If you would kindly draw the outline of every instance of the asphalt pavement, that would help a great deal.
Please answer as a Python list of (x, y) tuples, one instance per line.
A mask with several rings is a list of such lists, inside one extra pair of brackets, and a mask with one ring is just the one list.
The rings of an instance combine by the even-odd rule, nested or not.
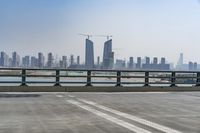
[(200, 133), (200, 92), (127, 92), (109, 93), (97, 92), (99, 93), (91, 92), (73, 92), (45, 92), (37, 93), (39, 92), (14, 93), (10, 92), (8, 93), (2, 92), (0, 95), (0, 133), (136, 133), (161, 133), (165, 132), (170, 133)]

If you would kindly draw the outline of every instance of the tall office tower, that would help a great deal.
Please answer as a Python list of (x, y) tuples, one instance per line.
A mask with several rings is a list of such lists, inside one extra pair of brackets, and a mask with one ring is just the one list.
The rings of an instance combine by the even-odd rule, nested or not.
[(100, 64), (100, 56), (98, 56), (97, 59), (97, 65), (99, 68)]
[(43, 53), (39, 52), (38, 55), (38, 66), (39, 68), (43, 68), (44, 66), (44, 58), (45, 60)]
[(145, 64), (150, 64), (150, 59), (151, 58), (147, 57), (145, 59)]
[(18, 52), (13, 52), (12, 55), (12, 67), (19, 67), (20, 65), (20, 56), (16, 53)]
[(85, 68), (90, 69), (88, 68), (93, 68), (94, 66), (94, 55), (93, 42), (91, 40), (87, 39), (86, 38), (85, 47)]
[(38, 67), (38, 59), (36, 57), (32, 56), (31, 59), (31, 67), (33, 68)]
[(133, 69), (133, 57), (129, 57), (129, 62), (128, 67), (129, 69)]
[(22, 66), (25, 67), (29, 67), (30, 65), (30, 56), (26, 56), (22, 58)]
[(9, 65), (9, 57), (5, 52), (1, 52), (1, 63), (0, 63), (2, 67), (8, 67)]
[(74, 65), (74, 56), (72, 54), (70, 57), (70, 66)]
[(153, 59), (153, 64), (156, 65), (158, 64), (158, 59), (159, 58), (155, 57)]
[(77, 65), (80, 65), (80, 56), (77, 56)]
[(67, 56), (62, 56), (62, 66), (60, 67), (64, 68), (67, 68)]
[(8, 60), (8, 66), (11, 67), (12, 67), (12, 58), (9, 57)]
[(137, 57), (136, 69), (141, 69), (141, 57)]
[(163, 56), (161, 59), (161, 63), (162, 65), (166, 64), (166, 60)]
[(103, 59), (103, 68), (107, 69), (107, 68), (111, 67), (111, 65), (114, 60), (112, 57), (114, 57), (114, 52), (112, 56), (111, 52), (112, 54), (112, 39), (109, 40), (104, 43)]
[(114, 52), (112, 52), (111, 51), (110, 56), (109, 69), (112, 69), (114, 64)]
[(183, 69), (183, 53), (180, 53), (179, 59), (176, 66), (176, 69), (181, 70)]
[(194, 65), (193, 62), (190, 61), (188, 64), (188, 68), (189, 70), (193, 70), (194, 69)]
[(2, 57), (2, 53), (1, 51), (0, 58), (0, 66), (2, 66), (2, 59), (3, 61)]
[(196, 67), (198, 66), (197, 62), (194, 62), (194, 70), (195, 70), (199, 69)]
[(116, 59), (115, 68), (116, 69), (125, 69), (126, 67), (126, 61), (124, 60)]
[(53, 54), (52, 53), (48, 53), (47, 57), (48, 55), (47, 60), (47, 66), (48, 68), (52, 68), (54, 64), (53, 62), (54, 60)]

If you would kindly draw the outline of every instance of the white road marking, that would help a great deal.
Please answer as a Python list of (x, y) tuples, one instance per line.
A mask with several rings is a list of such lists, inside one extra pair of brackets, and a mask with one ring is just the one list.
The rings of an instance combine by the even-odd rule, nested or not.
[(68, 95), (69, 97), (74, 98), (76, 96), (70, 95)]
[(112, 122), (128, 129), (134, 132), (139, 133), (153, 133), (149, 131), (141, 128), (129, 123), (114, 117), (99, 111), (86, 105), (84, 105), (84, 104), (74, 100), (67, 100), (67, 102), (68, 102), (79, 107), (99, 116)]
[(123, 117), (137, 122), (148, 126), (158, 130), (162, 131), (166, 133), (181, 133), (181, 132), (165, 126), (149, 121), (135, 116), (125, 113), (109, 108), (91, 101), (89, 101), (82, 99), (78, 99), (81, 101), (90, 105), (92, 105), (99, 108), (112, 113)]
[(62, 98), (64, 96), (62, 95), (56, 95), (57, 97)]

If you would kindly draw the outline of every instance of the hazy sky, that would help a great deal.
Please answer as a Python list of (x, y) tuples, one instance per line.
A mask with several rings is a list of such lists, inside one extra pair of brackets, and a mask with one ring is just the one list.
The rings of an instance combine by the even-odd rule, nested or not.
[[(14, 50), (19, 52), (20, 55), (24, 55), (28, 54), (35, 55), (40, 51), (46, 53), (51, 52), (56, 53), (59, 55), (69, 55), (73, 53), (75, 55), (80, 55), (83, 62), (84, 58), (85, 48), (84, 41), (85, 37), (79, 36), (78, 33), (95, 34), (109, 34), (113, 35), (113, 48), (115, 48), (115, 57), (122, 59), (127, 58), (131, 56), (135, 57), (140, 56), (156, 56), (160, 57), (165, 56), (170, 62), (172, 61), (176, 62), (180, 52), (184, 52), (185, 62), (191, 60), (200, 62), (200, 2), (197, 0), (0, 0), (0, 51), (5, 51), (9, 53)], [(93, 37), (95, 52), (95, 57), (99, 55), (102, 57), (103, 53), (103, 44), (106, 38), (101, 38)]]

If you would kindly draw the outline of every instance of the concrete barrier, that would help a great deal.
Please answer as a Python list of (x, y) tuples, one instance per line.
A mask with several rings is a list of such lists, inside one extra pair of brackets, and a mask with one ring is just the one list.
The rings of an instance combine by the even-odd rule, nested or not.
[(200, 91), (200, 87), (101, 87), (96, 87), (76, 86), (39, 86), (0, 86), (0, 92), (150, 92), (155, 91), (159, 92), (164, 91)]

